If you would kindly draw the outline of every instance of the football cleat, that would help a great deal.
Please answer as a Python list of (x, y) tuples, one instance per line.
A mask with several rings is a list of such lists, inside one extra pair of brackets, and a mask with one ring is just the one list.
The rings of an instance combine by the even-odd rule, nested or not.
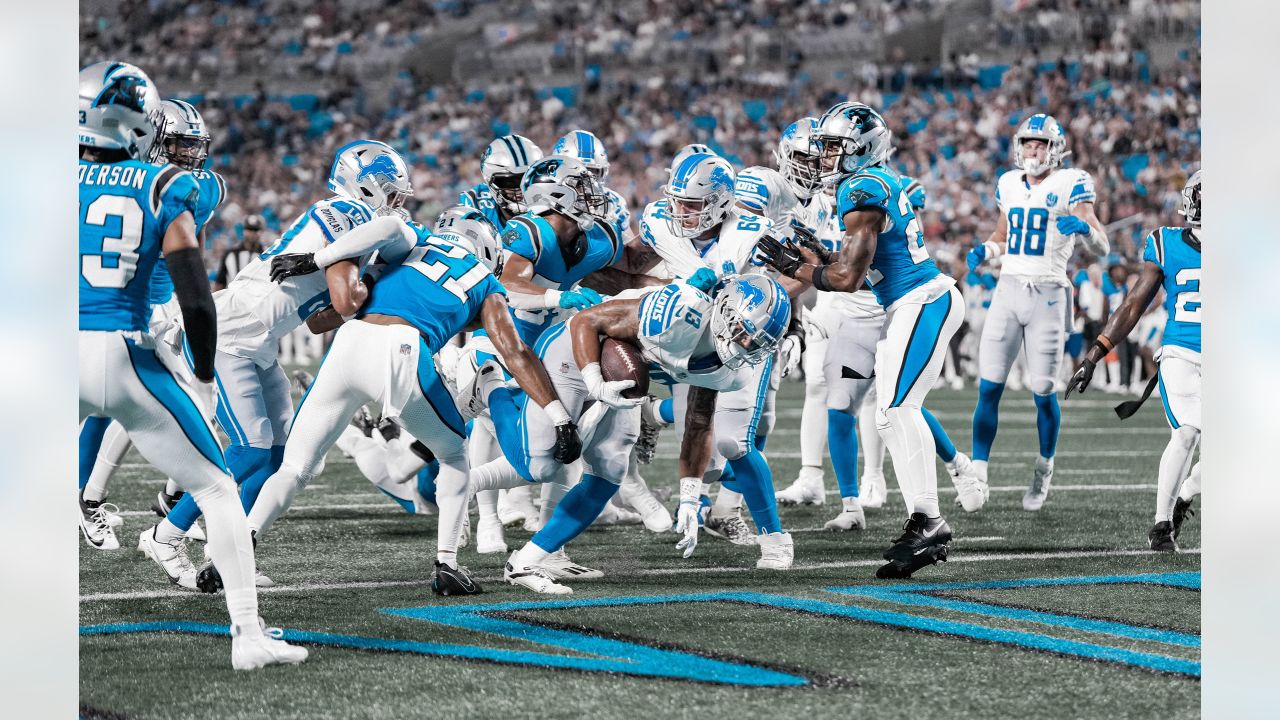
[(792, 535), (788, 533), (777, 532), (758, 535), (758, 544), (761, 549), (761, 557), (756, 564), (757, 569), (787, 570), (791, 568), (794, 560), (794, 547)]
[(476, 535), (476, 553), (484, 554), (506, 553), (508, 549), (503, 532), (504, 526), (496, 517), (490, 518), (482, 517), (478, 523)]
[(658, 414), (658, 406), (660, 402), (655, 396), (647, 396), (642, 406), (641, 417), (641, 427), (639, 436), (634, 447), (637, 462), (644, 465), (651, 464), (655, 455), (657, 442), (662, 430), (665, 426)]
[(536, 566), (513, 566), (518, 551), (511, 556), (505, 566), (504, 573), (504, 580), (510, 584), (524, 587), (538, 593), (556, 595), (565, 595), (573, 593), (572, 589), (567, 586), (559, 584), (544, 568)]
[[(488, 395), (497, 387), (505, 383), (501, 366), (496, 360), (490, 359), (479, 366), (469, 382), (459, 388), (459, 392), (457, 397), (459, 410), (465, 420), (473, 419), (483, 413), (487, 408)], [(474, 362), (474, 356), (470, 361)]]
[(725, 539), (736, 545), (757, 545), (757, 536), (745, 522), (739, 513), (732, 515), (721, 517), (712, 516), (707, 518), (703, 527), (711, 535)]
[(526, 484), (504, 491), (499, 498), (498, 507), (498, 519), (504, 526), (511, 527), (524, 522), (527, 530), (531, 519), (535, 521), (539, 518), (539, 512), (533, 503), (531, 485)]
[(435, 571), (433, 577), (431, 587), (433, 593), (437, 595), (448, 596), (481, 594), (483, 590), (471, 577), (468, 570), (463, 566), (452, 567), (437, 561), (434, 566)]
[(602, 571), (580, 565), (569, 559), (563, 548), (549, 555), (537, 564), (549, 576), (554, 580), (573, 579), (597, 579), (605, 576)]
[(947, 559), (949, 544), (953, 532), (942, 517), (930, 518), (923, 513), (912, 513), (905, 525), (903, 533), (882, 555), (889, 563), (877, 569), (876, 577), (880, 579), (906, 579), (919, 569)]
[(156, 525), (145, 530), (140, 534), (137, 549), (159, 566), (166, 575), (170, 582), (182, 588), (193, 590), (197, 589), (197, 572), (187, 553), (187, 542), (184, 538), (173, 544), (163, 543), (155, 539)]
[(956, 502), (962, 507), (965, 512), (975, 512), (983, 507), (989, 498), (989, 487), (978, 475), (973, 468), (973, 464), (967, 455), (961, 452), (957, 452), (952, 462), (946, 466), (958, 494)]
[(824, 530), (840, 532), (865, 529), (866, 525), (864, 512), (862, 508), (857, 502), (857, 498), (851, 498), (855, 501), (852, 508), (846, 505), (836, 517), (824, 524)]
[(821, 468), (802, 466), (798, 478), (788, 487), (775, 493), (775, 498), (778, 503), (784, 505), (822, 505), (825, 501), (824, 475)]
[(1023, 497), (1023, 508), (1027, 511), (1036, 511), (1040, 510), (1047, 498), (1050, 489), (1054, 467), (1054, 460), (1050, 458), (1046, 460), (1038, 457), (1035, 462), (1035, 468), (1032, 482)]
[(625, 525), (637, 525), (643, 522), (642, 518), (638, 513), (620, 507), (611, 501), (606, 503), (600, 514), (593, 522), (593, 524), (602, 526)]
[(373, 419), (365, 406), (361, 406), (354, 414), (350, 422), (351, 425), (355, 427), (366, 437), (371, 438), (373, 430), (377, 427), (378, 423)]
[(658, 533), (669, 531), (672, 527), (673, 521), (672, 514), (654, 494), (642, 483), (636, 483), (636, 487), (629, 487), (629, 483), (624, 481), (620, 493), (624, 501), (639, 514), (647, 530), (651, 532)]
[(232, 657), (233, 668), (237, 670), (251, 670), (274, 664), (297, 664), (306, 660), (309, 654), (306, 648), (290, 645), (282, 640), (283, 631), (277, 628), (267, 628), (259, 617), (262, 632), (247, 636), (236, 626), (232, 625), (231, 632), (233, 640)]
[[(153, 501), (151, 508), (155, 514), (164, 519), (181, 498), (186, 494), (182, 490), (171, 495), (161, 490)], [(186, 539), (202, 542), (206, 541), (207, 537), (197, 521), (186, 532)]]
[(877, 509), (883, 506), (887, 498), (887, 489), (886, 480), (883, 474), (871, 475), (865, 473), (860, 482), (862, 492), (859, 497), (860, 504), (863, 509)]
[(1155, 524), (1150, 530), (1148, 536), (1151, 551), (1174, 554), (1180, 552), (1175, 537), (1174, 524), (1170, 521), (1162, 521)]
[(114, 550), (120, 547), (118, 539), (115, 534), (111, 518), (119, 518), (117, 507), (113, 504), (102, 501), (85, 501), (81, 493), (79, 504), (81, 513), (80, 520), (80, 526), (84, 537), (89, 546), (101, 550)]
[(1196, 514), (1192, 507), (1193, 500), (1184, 500), (1179, 497), (1175, 502), (1172, 518), (1173, 536), (1175, 540), (1179, 537), (1181, 528), (1187, 517)]

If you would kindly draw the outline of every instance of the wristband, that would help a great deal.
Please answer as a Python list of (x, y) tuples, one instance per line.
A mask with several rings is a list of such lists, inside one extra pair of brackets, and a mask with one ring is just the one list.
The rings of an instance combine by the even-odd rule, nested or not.
[(589, 388), (596, 384), (603, 383), (602, 371), (599, 362), (593, 362), (582, 368), (580, 372), (586, 384)]
[(991, 260), (998, 257), (1004, 253), (1004, 247), (998, 243), (987, 239), (983, 244), (987, 251), (986, 260)]
[(699, 503), (702, 487), (702, 480), (698, 477), (685, 477), (680, 479), (680, 502)]
[(1105, 353), (1109, 353), (1115, 347), (1113, 342), (1105, 335), (1099, 334), (1095, 341), (1095, 344), (1103, 348)]
[(824, 265), (815, 267), (812, 273), (812, 283), (815, 288), (821, 291), (831, 292), (835, 290), (829, 283), (826, 278), (826, 274), (829, 266)]
[(559, 399), (555, 399), (542, 408), (552, 422), (554, 426), (560, 426), (571, 422), (571, 418)]
[(543, 300), (546, 308), (554, 309), (559, 307), (560, 299), (563, 293), (561, 291), (553, 289), (547, 289), (543, 296)]

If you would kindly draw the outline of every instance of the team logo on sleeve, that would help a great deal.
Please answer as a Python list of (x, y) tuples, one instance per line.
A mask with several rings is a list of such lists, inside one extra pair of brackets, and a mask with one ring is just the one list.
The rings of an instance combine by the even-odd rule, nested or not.
[(518, 234), (515, 229), (509, 229), (502, 234), (502, 243), (506, 246), (512, 245), (518, 238)]
[(873, 194), (860, 188), (856, 188), (848, 191), (847, 196), (850, 203), (855, 208), (867, 203), (874, 198)]

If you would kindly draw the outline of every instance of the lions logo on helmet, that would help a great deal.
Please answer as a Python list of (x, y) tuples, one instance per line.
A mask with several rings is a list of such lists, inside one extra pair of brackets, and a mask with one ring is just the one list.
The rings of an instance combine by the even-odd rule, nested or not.
[[(1012, 146), (1012, 161), (1015, 166), (1033, 176), (1039, 176), (1061, 165), (1064, 158), (1070, 154), (1067, 148), (1065, 133), (1058, 121), (1049, 115), (1041, 113), (1027, 118), (1019, 127), (1015, 134)], [(1030, 140), (1044, 141), (1048, 149), (1045, 159), (1024, 156), (1024, 143)]]
[(885, 162), (893, 151), (892, 134), (882, 116), (870, 107), (857, 102), (843, 102), (832, 107), (819, 120), (817, 139), (823, 144), (822, 177), (827, 183), (834, 184), (844, 177)]
[(790, 323), (791, 303), (786, 291), (775, 280), (763, 275), (754, 274), (731, 277), (717, 296), (712, 309), (712, 331), (717, 352), (723, 364), (732, 369), (757, 365), (775, 352)]
[(330, 174), (328, 188), (336, 194), (366, 203), (381, 216), (401, 212), (404, 203), (413, 193), (411, 182), (406, 164), (396, 151), (384, 143), (370, 140), (357, 140), (338, 149)]
[(130, 158), (149, 161), (154, 159), (158, 145), (155, 141), (164, 121), (164, 112), (156, 86), (142, 70), (130, 64), (106, 60), (83, 68), (79, 74), (79, 145), (88, 147), (125, 151)]
[(483, 214), (465, 205), (456, 205), (447, 209), (438, 217), (433, 232), (463, 247), (478, 258), (495, 276), (500, 276), (504, 265), (504, 258), (502, 244), (497, 230)]
[(556, 211), (574, 220), (585, 233), (595, 222), (604, 220), (608, 207), (608, 199), (595, 176), (581, 161), (574, 157), (554, 155), (534, 163), (525, 174), (521, 184), (524, 201), (532, 212)]
[(532, 165), (544, 158), (543, 152), (537, 145), (523, 136), (511, 134), (497, 138), (486, 147), (481, 159), (481, 173), (485, 182), (490, 188), (499, 206), (511, 217), (527, 211), (529, 206), (524, 200), (520, 186), (524, 175)]
[(727, 215), (734, 199), (735, 174), (730, 163), (719, 156), (706, 154), (694, 154), (686, 157), (672, 172), (664, 189), (664, 194), (667, 199), (667, 221), (670, 232), (677, 237), (693, 238), (720, 224)]
[(1188, 180), (1182, 192), (1182, 203), (1179, 212), (1186, 217), (1188, 224), (1193, 228), (1201, 228), (1201, 176), (1202, 170), (1197, 170)]
[(553, 155), (566, 155), (578, 158), (602, 183), (607, 176), (609, 169), (609, 161), (606, 149), (599, 139), (591, 132), (582, 130), (574, 130), (559, 138), (553, 148)]

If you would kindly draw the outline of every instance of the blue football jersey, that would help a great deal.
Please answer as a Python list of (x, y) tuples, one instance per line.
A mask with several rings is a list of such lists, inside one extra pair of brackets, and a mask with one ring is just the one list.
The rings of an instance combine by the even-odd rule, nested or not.
[(924, 210), (926, 208), (927, 194), (923, 185), (917, 180), (903, 174), (900, 178), (900, 183), (903, 193), (907, 196), (909, 204), (914, 211)]
[(492, 190), (486, 183), (480, 183), (459, 195), (458, 203), (475, 209), (483, 214), (500, 232), (504, 229), (505, 223), (502, 218)]
[(1161, 227), (1148, 236), (1143, 255), (1143, 261), (1155, 263), (1163, 273), (1162, 287), (1165, 294), (1164, 307), (1168, 315), (1163, 336), (1163, 345), (1179, 346), (1197, 352), (1201, 352), (1201, 302), (1200, 297), (1201, 251), (1200, 242), (1188, 228)]
[(436, 353), (455, 335), (462, 331), (477, 318), (484, 301), (491, 294), (507, 295), (503, 286), (475, 256), (458, 246), (429, 234), (420, 238), (418, 244), (401, 264), (390, 268), (373, 287), (370, 299), (361, 314), (382, 314), (404, 318), (421, 333), (432, 353)]
[(80, 266), (79, 293), (81, 330), (146, 330), (150, 310), (150, 289), (155, 268), (160, 259), (164, 236), (171, 222), (183, 212), (195, 212), (199, 197), (199, 188), (192, 174), (172, 165), (159, 165), (133, 160), (110, 163), (97, 163), (81, 160), (79, 164), (79, 244)]
[(877, 239), (877, 244), (867, 277), (867, 282), (881, 305), (887, 307), (911, 291), (938, 276), (940, 272), (928, 254), (922, 229), (897, 174), (885, 168), (875, 167), (851, 176), (840, 183), (836, 198), (836, 214), (841, 232), (845, 233), (844, 217), (850, 212), (865, 208), (875, 208), (884, 213), (887, 220)]
[[(212, 171), (201, 170), (191, 173), (196, 180), (199, 188), (199, 196), (193, 215), (197, 237), (201, 232), (225, 197), (225, 184), (221, 176)], [(150, 301), (153, 306), (166, 303), (172, 298), (173, 286), (165, 261), (162, 257), (155, 268), (152, 280)]]

